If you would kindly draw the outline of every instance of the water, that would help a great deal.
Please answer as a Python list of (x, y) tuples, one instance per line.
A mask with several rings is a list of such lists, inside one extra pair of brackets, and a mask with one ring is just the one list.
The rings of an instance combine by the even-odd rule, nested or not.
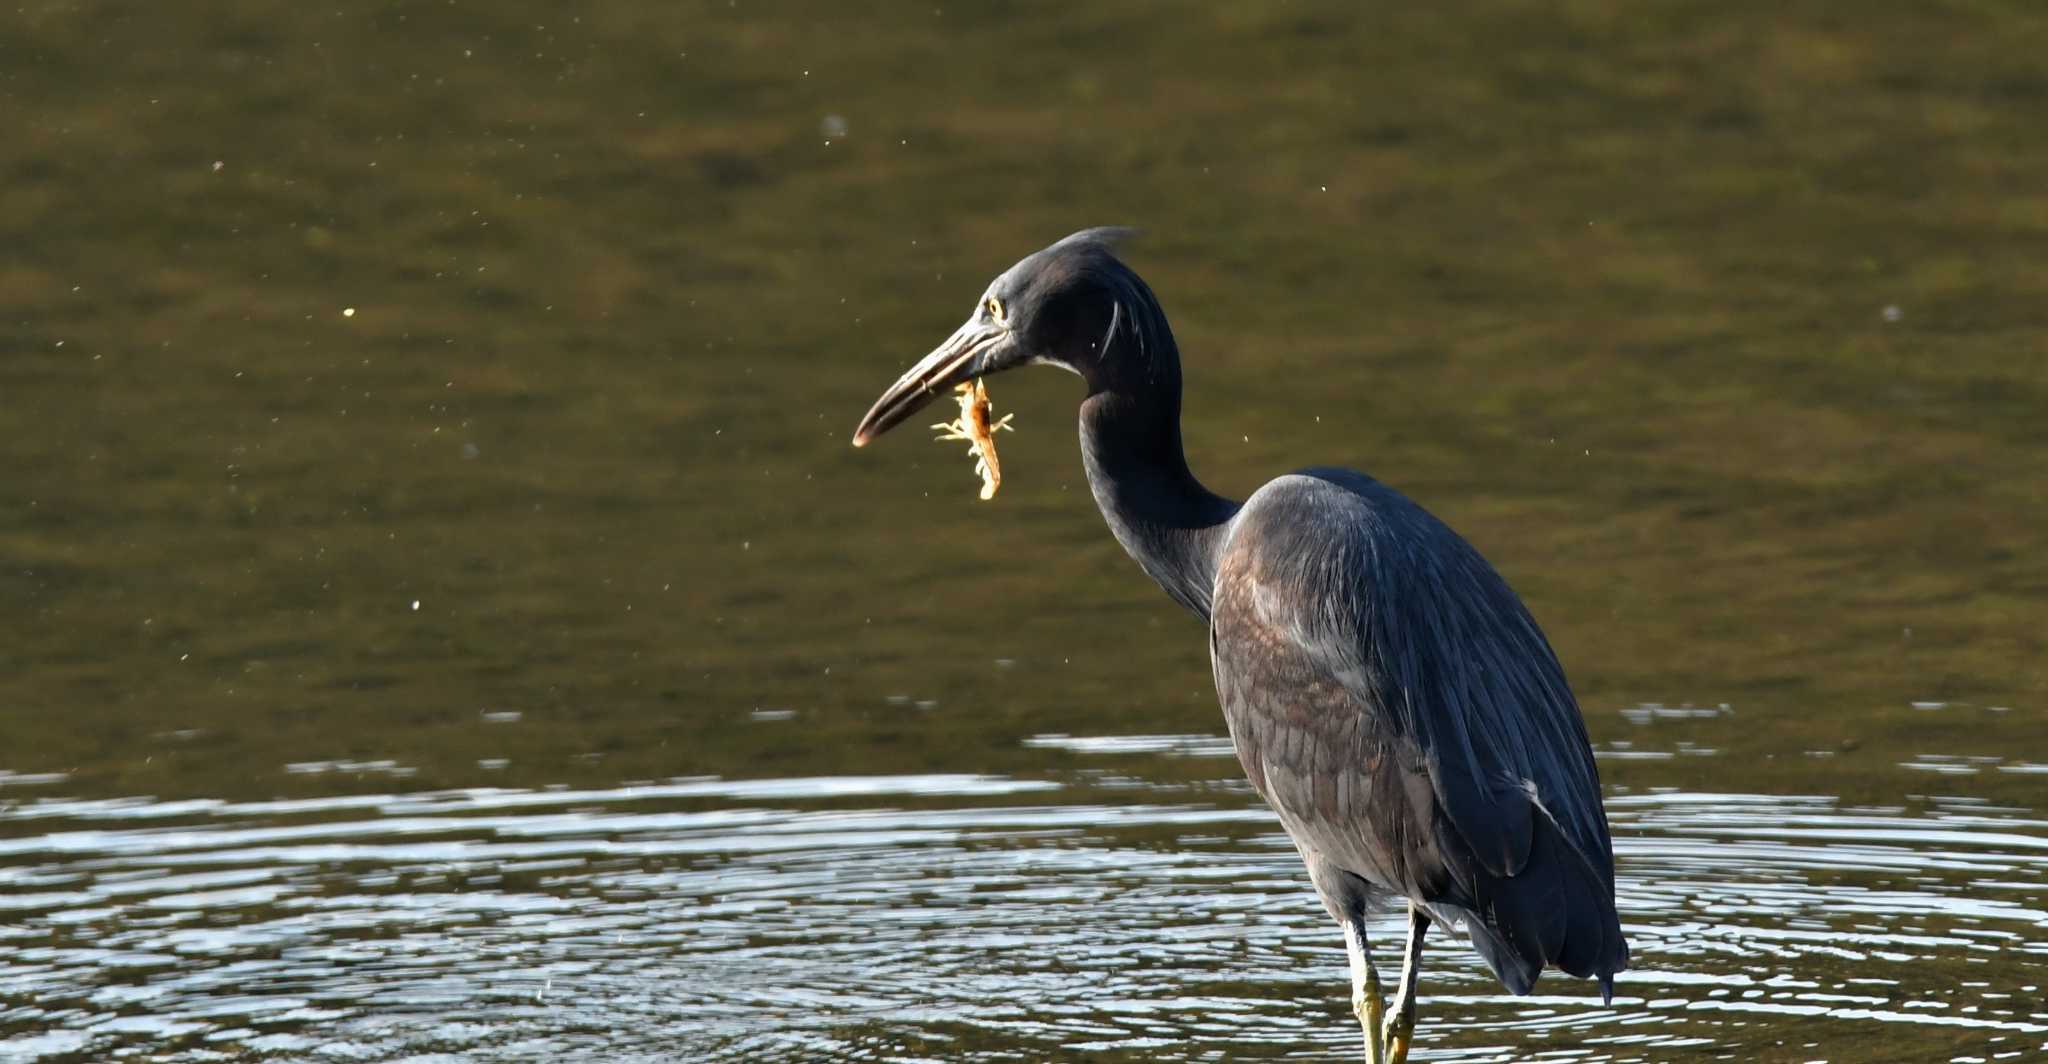
[(852, 452), (854, 419), (1016, 257), (1085, 224), (1144, 226), (1130, 258), (1159, 293), (1185, 353), (1190, 461), (1213, 488), (1241, 497), (1281, 470), (1324, 461), (1361, 467), (1414, 496), (1474, 540), (1530, 602), (1581, 694), (1609, 796), (1633, 969), (1611, 1010), (1570, 979), (1509, 1000), (1449, 937), (1429, 952), (1417, 1060), (2023, 1060), (2047, 1046), (2041, 872), (2048, 633), (2048, 344), (2044, 14), (2026, 5), (1576, 5), (1364, 12), (1341, 6), (561, 5), (514, 4), (20, 10), (0, 29), (0, 96), (14, 116), (0, 163), (0, 583), (0, 1059), (1346, 1059), (1356, 1043), (1339, 940), (1223, 743), (1202, 638), (1110, 541), (1079, 477), (1071, 377), (1023, 371), (992, 382), (998, 408), (1018, 414), (999, 498), (978, 503), (969, 462), (906, 431)]
[[(1, 847), (10, 923), (1, 1055), (65, 1053), (101, 1058), (136, 1049), (334, 1059), (522, 1059), (559, 1054), (699, 1060), (1345, 1059), (1354, 1055), (1341, 941), (1306, 890), (1292, 846), (1244, 785), (1163, 786), (1087, 771), (1059, 780), (952, 775), (664, 781), (597, 790), (499, 788), (256, 802), (50, 799), (13, 807), (10, 819), (36, 825)], [(2048, 822), (2026, 811), (1955, 797), (1863, 808), (1825, 797), (1662, 790), (1613, 796), (1622, 908), (1638, 961), (1607, 1008), (1584, 986), (1552, 977), (1529, 999), (1507, 997), (1469, 953), (1440, 941), (1430, 954), (1420, 1059), (1626, 1061), (1804, 1056), (1812, 1059), (1999, 1059), (2048, 1045)], [(1116, 745), (1213, 757), (1222, 740), (1133, 735)], [(1383, 944), (1399, 941), (1399, 916), (1379, 922)]]

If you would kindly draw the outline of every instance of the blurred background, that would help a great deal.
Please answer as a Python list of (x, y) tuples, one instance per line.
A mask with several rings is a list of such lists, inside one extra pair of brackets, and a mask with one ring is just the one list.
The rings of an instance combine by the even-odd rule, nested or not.
[(1430, 954), (1416, 1060), (1998, 1060), (2048, 1046), (2048, 824), (2044, 819), (2048, 483), (2048, 13), (2031, 4), (1485, 3), (1379, 11), (1338, 4), (477, 4), (24, 5), (0, 30), (0, 454), (0, 1059), (254, 1059), (1207, 1060), (1356, 1057), (1340, 939), (1227, 748), (1200, 629), (1123, 557), (1091, 503), (1074, 444), (1075, 379), (1036, 371), (995, 381), (997, 410), (1017, 412), (998, 498), (979, 503), (969, 460), (906, 429), (855, 453), (850, 428), (880, 390), (959, 322), (996, 271), (1078, 227), (1142, 226), (1126, 256), (1160, 294), (1184, 353), (1189, 460), (1211, 488), (1235, 496), (1304, 464), (1360, 467), (1429, 506), (1490, 556), (1544, 624), (1578, 690), (1611, 797), (1624, 915), (1637, 960), (1613, 1006), (1562, 976), (1515, 1000), (1450, 936)]

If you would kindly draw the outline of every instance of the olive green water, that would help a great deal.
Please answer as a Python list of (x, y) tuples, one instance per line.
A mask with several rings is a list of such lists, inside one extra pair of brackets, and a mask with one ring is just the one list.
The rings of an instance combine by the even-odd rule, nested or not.
[(857, 453), (846, 437), (877, 392), (957, 323), (993, 272), (1082, 225), (1144, 226), (1128, 256), (1161, 295), (1185, 354), (1190, 460), (1212, 487), (1238, 496), (1300, 464), (1359, 466), (1420, 499), (1489, 554), (1544, 622), (1580, 693), (1611, 798), (1624, 918), (1637, 958), (1611, 1009), (1568, 978), (1510, 999), (1451, 937), (1430, 952), (1417, 1061), (2022, 1060), (2048, 1049), (2048, 136), (2048, 13), (2031, 4), (1585, 4), (1359, 12), (1346, 5), (901, 5), (29, 5), (0, 16), (0, 666), (0, 1059), (1210, 1060), (1355, 1057), (1342, 951), (1280, 830), (1241, 781), (1212, 698), (1203, 634), (1122, 556), (1091, 506), (1073, 444), (1073, 378), (1026, 371), (993, 382), (997, 407), (1018, 412), (999, 498), (980, 504), (968, 461), (907, 429)]

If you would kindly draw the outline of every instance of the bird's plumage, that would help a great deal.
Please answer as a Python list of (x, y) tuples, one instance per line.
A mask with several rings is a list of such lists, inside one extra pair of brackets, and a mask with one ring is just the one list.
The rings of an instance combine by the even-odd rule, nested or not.
[(1380, 891), (1413, 898), (1446, 922), (1461, 922), (1505, 986), (1525, 993), (1546, 964), (1608, 983), (1628, 958), (1613, 904), (1611, 845), (1595, 770), (1579, 712), (1550, 646), (1510, 588), (1470, 545), (1420, 507), (1373, 479), (1345, 470), (1317, 469), (1274, 480), (1246, 501), (1220, 542), (1211, 615), (1211, 650), (1218, 692), (1243, 767), (1311, 862), (1326, 865), (1316, 884), (1336, 915)]

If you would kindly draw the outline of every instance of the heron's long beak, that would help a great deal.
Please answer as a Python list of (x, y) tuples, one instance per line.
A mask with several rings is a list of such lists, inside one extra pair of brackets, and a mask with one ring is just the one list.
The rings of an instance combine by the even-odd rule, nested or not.
[(958, 383), (989, 372), (989, 355), (1009, 334), (998, 325), (970, 320), (937, 348), (918, 362), (883, 393), (860, 422), (852, 438), (853, 446), (860, 447), (910, 417), (934, 398)]

